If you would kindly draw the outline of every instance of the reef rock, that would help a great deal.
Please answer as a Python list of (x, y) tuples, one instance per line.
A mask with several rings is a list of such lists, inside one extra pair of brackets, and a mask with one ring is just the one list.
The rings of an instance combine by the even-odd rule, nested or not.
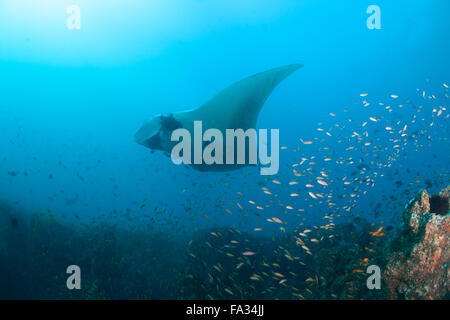
[(387, 287), (388, 296), (392, 299), (440, 299), (448, 297), (450, 286), (450, 271), (448, 267), (450, 260), (450, 215), (449, 211), (450, 201), (450, 185), (438, 194), (430, 196), (426, 190), (421, 191), (406, 207), (403, 215), (404, 223), (402, 229), (393, 241), (393, 253), (390, 258), (383, 276)]

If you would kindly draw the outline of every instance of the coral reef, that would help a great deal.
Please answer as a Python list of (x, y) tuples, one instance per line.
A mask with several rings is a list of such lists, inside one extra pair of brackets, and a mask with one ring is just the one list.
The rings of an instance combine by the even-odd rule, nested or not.
[(426, 190), (422, 190), (406, 207), (403, 215), (404, 220), (403, 229), (392, 242), (393, 248), (393, 253), (388, 263), (384, 276), (390, 299), (442, 299), (448, 297), (450, 273), (448, 266), (450, 259), (450, 216), (449, 211), (450, 187), (446, 187), (437, 195), (430, 196)]
[[(450, 186), (438, 194), (430, 195), (423, 189), (404, 209), (403, 223), (398, 227), (370, 221), (360, 217), (352, 217), (332, 224), (320, 225), (299, 224), (296, 228), (274, 234), (252, 231), (244, 232), (234, 228), (211, 228), (199, 230), (187, 236), (167, 234), (161, 232), (126, 228), (109, 220), (87, 223), (73, 221), (73, 225), (60, 221), (61, 216), (43, 212), (28, 214), (0, 202), (0, 299), (243, 299), (449, 299), (449, 251), (450, 219), (449, 208)], [(67, 290), (65, 282), (67, 278), (66, 267), (72, 264), (78, 264), (83, 271), (82, 290)], [(367, 267), (375, 264), (383, 271), (381, 290), (370, 290), (367, 286)]]
[[(387, 296), (384, 290), (369, 290), (366, 285), (366, 267), (372, 263), (383, 267), (386, 263), (385, 256), (377, 253), (387, 251), (387, 242), (381, 237), (372, 236), (370, 231), (381, 227), (360, 218), (344, 223), (337, 224), (334, 229), (316, 228), (312, 227), (308, 239), (322, 239), (317, 242), (312, 242), (294, 237), (289, 233), (282, 233), (275, 237), (270, 237), (240, 232), (233, 229), (218, 229), (202, 230), (196, 233), (188, 248), (184, 279), (180, 286), (184, 288), (182, 299), (309, 299), (329, 300), (334, 299), (383, 299)], [(299, 243), (306, 241), (311, 251), (305, 251)], [(242, 255), (244, 250), (253, 250), (250, 256)], [(293, 233), (299, 234), (301, 228)]]

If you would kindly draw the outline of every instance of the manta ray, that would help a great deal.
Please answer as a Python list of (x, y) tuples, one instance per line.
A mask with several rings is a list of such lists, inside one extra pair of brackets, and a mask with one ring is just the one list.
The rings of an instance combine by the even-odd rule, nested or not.
[[(134, 137), (135, 142), (152, 150), (162, 150), (168, 155), (177, 143), (171, 140), (172, 133), (177, 129), (184, 128), (194, 135), (194, 122), (201, 121), (203, 130), (212, 129), (218, 129), (225, 135), (226, 129), (240, 129), (244, 130), (255, 128), (260, 110), (275, 87), (291, 74), (303, 66), (302, 64), (290, 64), (253, 75), (237, 82), (224, 89), (215, 96), (199, 107), (184, 111), (165, 114), (158, 114), (145, 121)], [(201, 163), (203, 164), (190, 164), (193, 168), (203, 171), (225, 171), (239, 168), (249, 164), (222, 165)]]

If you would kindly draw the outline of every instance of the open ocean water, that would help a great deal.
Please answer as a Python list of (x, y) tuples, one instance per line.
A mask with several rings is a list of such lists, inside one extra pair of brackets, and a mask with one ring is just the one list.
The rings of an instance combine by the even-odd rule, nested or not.
[[(367, 266), (376, 265), (383, 269), (390, 257), (391, 241), (402, 227), (404, 207), (422, 188), (435, 195), (449, 184), (450, 163), (449, 122), (450, 48), (449, 0), (352, 0), (340, 1), (310, 0), (219, 0), (215, 1), (193, 0), (0, 0), (0, 299), (387, 299), (389, 295), (385, 289), (371, 290), (366, 286)], [(194, 170), (193, 166), (173, 164), (167, 150), (150, 150), (136, 143), (134, 136), (145, 121), (158, 114), (173, 114), (197, 108), (235, 82), (261, 72), (293, 64), (303, 65), (269, 92), (257, 119), (256, 128), (279, 130), (279, 167), (275, 175), (262, 175), (258, 165), (227, 171)], [(235, 96), (253, 92), (241, 99), (244, 107), (255, 104), (263, 95), (260, 90), (276, 78), (270, 78), (232, 93), (205, 117), (213, 123), (224, 121)], [(246, 109), (230, 121), (240, 123), (252, 114)], [(67, 279), (81, 269), (81, 289), (76, 288), (77, 279)]]

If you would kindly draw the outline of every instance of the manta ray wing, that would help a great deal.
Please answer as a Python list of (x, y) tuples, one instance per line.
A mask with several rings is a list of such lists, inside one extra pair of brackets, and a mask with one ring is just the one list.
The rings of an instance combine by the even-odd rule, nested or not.
[(190, 115), (187, 118), (194, 120), (202, 120), (205, 128), (230, 129), (242, 128), (241, 129), (255, 128), (257, 119), (260, 111), (265, 102), (275, 87), (291, 74), (302, 66), (301, 64), (292, 64), (286, 66), (280, 67), (256, 74), (239, 81), (228, 87), (197, 109), (186, 112)]

